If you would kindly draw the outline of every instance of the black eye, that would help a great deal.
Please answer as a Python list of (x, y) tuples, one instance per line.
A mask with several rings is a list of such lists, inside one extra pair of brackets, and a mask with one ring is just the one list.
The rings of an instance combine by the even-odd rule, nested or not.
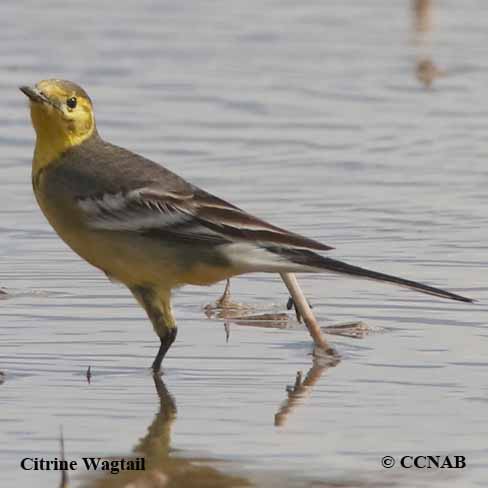
[(77, 100), (76, 97), (71, 97), (69, 98), (68, 98), (66, 103), (69, 108), (73, 109), (75, 108), (77, 104)]

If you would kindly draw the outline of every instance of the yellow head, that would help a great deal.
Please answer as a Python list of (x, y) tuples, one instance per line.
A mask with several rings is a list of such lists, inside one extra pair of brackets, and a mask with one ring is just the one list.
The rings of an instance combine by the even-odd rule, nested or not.
[(74, 146), (78, 145), (96, 133), (95, 119), (91, 100), (84, 90), (79, 86), (69, 81), (52, 79), (40, 81), (35, 87), (20, 87), (21, 91), (29, 98), (30, 103), (32, 123), (37, 135), (36, 146), (34, 156), (34, 166), (37, 170), (56, 160), (62, 153)]

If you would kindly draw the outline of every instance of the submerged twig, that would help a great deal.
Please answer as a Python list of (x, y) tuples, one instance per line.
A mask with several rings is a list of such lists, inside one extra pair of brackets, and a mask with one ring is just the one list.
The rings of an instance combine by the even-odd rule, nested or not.
[[(65, 457), (64, 440), (63, 429), (61, 425), (60, 428), (60, 449), (61, 465), (63, 466), (65, 463)], [(66, 470), (62, 468), (61, 473), (61, 481), (59, 487), (62, 488), (67, 488), (68, 486), (68, 475)]]
[(224, 320), (224, 328), (226, 336), (226, 343), (228, 343), (230, 338), (230, 322), (226, 320), (225, 322)]

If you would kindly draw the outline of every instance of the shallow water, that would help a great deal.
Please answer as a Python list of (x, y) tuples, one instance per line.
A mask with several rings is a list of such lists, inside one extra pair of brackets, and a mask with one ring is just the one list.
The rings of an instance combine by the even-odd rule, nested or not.
[[(0, 301), (0, 369), (6, 374), (0, 388), (0, 486), (57, 487), (61, 474), (20, 470), (22, 457), (59, 457), (59, 428), (62, 424), (68, 460), (88, 456), (129, 456), (136, 447), (154, 462), (153, 481), (165, 471), (177, 486), (391, 486), (437, 487), (486, 486), (488, 479), (487, 297), (488, 180), (486, 135), (488, 128), (486, 2), (445, 0), (434, 5), (432, 29), (415, 42), (409, 3), (389, 0), (334, 2), (171, 2), (87, 1), (73, 6), (54, 0), (41, 2), (4, 0), (0, 6), (0, 155), (0, 283), (11, 295)], [(337, 247), (333, 257), (447, 288), (480, 300), (476, 305), (458, 304), (388, 286), (334, 276), (302, 276), (298, 277), (323, 325), (356, 318), (381, 331), (359, 339), (329, 336), (343, 358), (335, 368), (313, 367), (307, 331), (290, 317), (290, 326), (282, 329), (231, 325), (228, 343), (222, 321), (206, 318), (202, 307), (218, 298), (224, 286), (182, 289), (174, 299), (180, 334), (165, 363), (164, 384), (157, 389), (147, 369), (158, 345), (150, 325), (129, 294), (72, 254), (47, 225), (34, 201), (29, 181), (33, 138), (24, 98), (16, 86), (49, 77), (61, 77), (80, 82), (95, 100), (99, 130), (105, 138), (160, 161), (197, 184), (273, 222)], [(233, 298), (263, 312), (284, 313), (288, 294), (277, 276), (252, 275), (232, 280)], [(419, 470), (381, 467), (382, 455), (466, 455), (466, 469)], [(415, 77), (416, 56), (429, 56), (448, 73), (427, 90)], [(71, 486), (96, 485), (82, 468), (70, 474)], [(97, 486), (125, 486), (131, 479), (106, 475)], [(286, 387), (294, 384), (297, 371), (302, 371), (306, 386), (287, 394)], [(89, 365), (93, 374), (89, 385), (84, 374)]]

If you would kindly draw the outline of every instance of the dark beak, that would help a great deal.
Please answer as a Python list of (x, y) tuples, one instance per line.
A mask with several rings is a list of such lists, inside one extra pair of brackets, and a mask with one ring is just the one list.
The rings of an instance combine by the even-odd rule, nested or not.
[(44, 104), (49, 105), (53, 107), (58, 110), (62, 110), (60, 106), (56, 101), (52, 100), (36, 87), (22, 86), (18, 88), (28, 97), (31, 102)]
[(18, 88), (33, 102), (46, 102), (48, 101), (44, 94), (41, 93), (37, 88), (33, 87), (26, 86), (22, 86)]

